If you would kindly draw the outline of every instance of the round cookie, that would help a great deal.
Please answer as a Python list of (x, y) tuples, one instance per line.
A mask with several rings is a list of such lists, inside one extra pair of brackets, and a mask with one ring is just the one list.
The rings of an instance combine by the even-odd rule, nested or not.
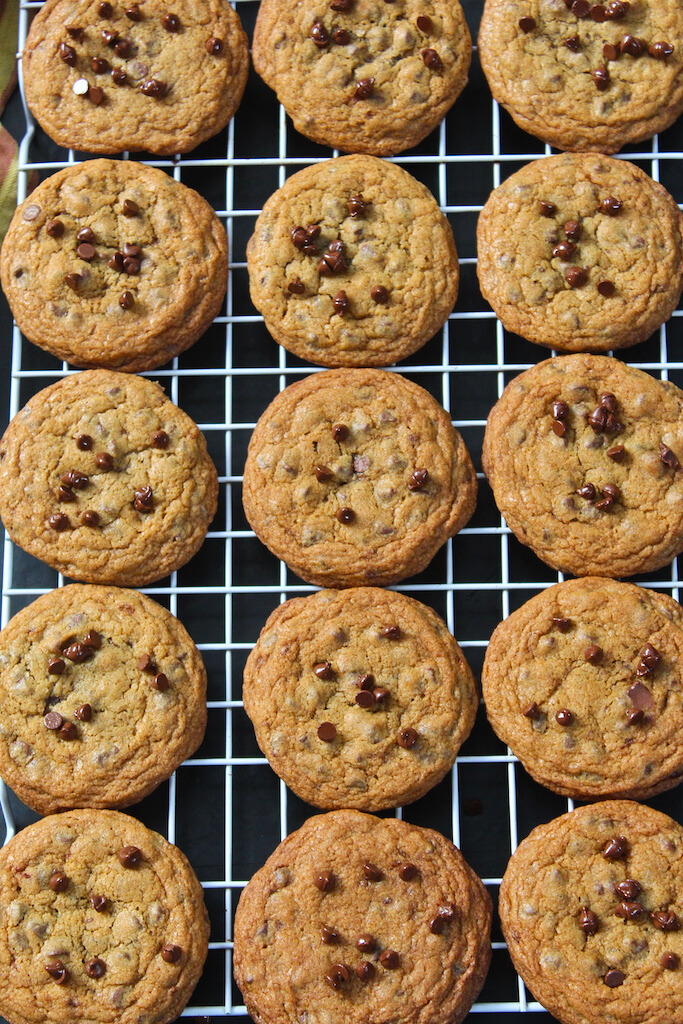
[(647, 139), (671, 125), (683, 109), (683, 8), (678, 0), (611, 0), (602, 4), (583, 0), (486, 0), (477, 41), (481, 63), (493, 95), (521, 128), (559, 149), (613, 153), (627, 144)]
[(200, 977), (207, 953), (209, 925), (200, 884), (183, 852), (135, 819), (115, 811), (77, 810), (45, 818), (20, 831), (0, 852), (0, 1013), (12, 1024), (91, 1024), (166, 1024), (182, 1012)]
[(198, 748), (203, 738), (206, 722), (206, 674), (201, 656), (181, 623), (166, 609), (134, 590), (73, 584), (45, 594), (14, 616), (0, 634), (0, 775), (25, 803), (43, 815), (74, 807), (123, 807), (144, 798)]
[(0, 443), (0, 516), (13, 542), (65, 575), (85, 582), (140, 586), (159, 580), (187, 562), (202, 544), (217, 507), (218, 478), (201, 432), (189, 417), (166, 398), (160, 385), (136, 376), (104, 370), (93, 370), (67, 376), (36, 394), (11, 421)]
[(471, 731), (478, 704), (476, 684), (462, 652), (443, 621), (428, 607), (399, 593), (368, 587), (340, 591), (324, 591), (285, 602), (272, 613), (248, 659), (244, 675), (243, 699), (260, 747), (274, 770), (300, 798), (322, 809), (345, 807), (376, 811), (415, 801), (441, 780), (453, 765), (458, 750)]
[(23, 82), (28, 107), (47, 134), (61, 146), (91, 153), (116, 153), (131, 149), (160, 154), (185, 153), (222, 130), (234, 115), (240, 103), (249, 71), (248, 42), (237, 14), (226, 0), (173, 0), (170, 13), (166, 3), (155, 0), (101, 2), (97, 0), (46, 0), (33, 21), (22, 57)]
[(631, 584), (591, 577), (556, 584), (530, 600), (497, 626), (487, 648), (482, 677), (487, 714), (497, 736), (510, 747), (536, 781), (565, 796), (586, 800), (614, 797), (646, 799), (678, 784), (683, 777), (683, 741), (680, 725), (683, 715), (683, 695), (680, 672), (683, 667), (683, 608), (671, 598)]
[(683, 1003), (680, 998), (683, 949), (683, 828), (672, 819), (648, 806), (627, 801), (611, 801), (581, 807), (533, 830), (512, 856), (500, 889), (499, 910), (503, 929), (514, 965), (532, 994), (563, 1024), (657, 1024), (664, 1019), (670, 1024), (683, 1023)]
[(260, 1024), (316, 1024), (342, 1020), (347, 1024), (460, 1024), (483, 985), (490, 961), (491, 901), (486, 890), (457, 849), (439, 833), (392, 818), (383, 819), (344, 809), (308, 819), (302, 828), (284, 840), (244, 889), (235, 915), (234, 970), (249, 1013)]
[(380, 370), (343, 369), (313, 374), (279, 393), (258, 421), (250, 442), (244, 474), (243, 499), (247, 519), (261, 541), (305, 581), (323, 586), (389, 585), (421, 571), (447, 539), (457, 533), (471, 517), (476, 501), (476, 475), (462, 438), (452, 426), (450, 417), (428, 392), (400, 375)]
[(683, 221), (679, 208), (667, 191), (632, 163), (594, 154), (563, 154), (536, 161), (511, 176), (490, 195), (478, 220), (477, 270), (482, 293), (507, 328), (530, 341), (564, 351), (606, 351), (632, 345), (649, 337), (675, 311), (683, 286)]
[(400, 4), (369, 0), (262, 0), (256, 22), (252, 54), (255, 70), (276, 93), (299, 132), (317, 143), (350, 152), (388, 156), (417, 145), (440, 123), (466, 84), (471, 58), (471, 38), (459, 0), (405, 0)]
[(683, 475), (679, 458), (683, 460), (683, 394), (678, 388), (607, 356), (577, 354), (545, 360), (511, 380), (489, 416), (485, 433), (482, 462), (497, 504), (513, 533), (551, 567), (580, 576), (592, 575), (618, 577), (647, 572), (668, 564), (683, 548)]
[(72, 165), (46, 179), (15, 212), (0, 254), (1, 284), (20, 328), (29, 339), (59, 358), (78, 366), (99, 366), (128, 371), (144, 371), (160, 366), (192, 345), (209, 326), (222, 307), (228, 269), (226, 232), (212, 209), (198, 194), (157, 169), (137, 163), (100, 159)]
[(431, 338), (445, 323), (457, 299), (459, 276), (458, 258), (451, 228), (431, 193), (401, 167), (369, 156), (353, 155), (315, 164), (293, 175), (265, 204), (247, 248), (251, 298), (276, 341), (299, 357), (324, 366), (383, 366), (407, 357)]

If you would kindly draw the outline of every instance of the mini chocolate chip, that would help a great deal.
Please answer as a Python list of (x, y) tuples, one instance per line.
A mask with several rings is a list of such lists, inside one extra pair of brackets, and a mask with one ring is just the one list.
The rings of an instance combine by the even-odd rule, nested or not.
[(61, 60), (70, 67), (74, 67), (77, 63), (77, 54), (75, 49), (62, 41), (58, 49), (58, 54)]
[(396, 640), (400, 639), (402, 634), (399, 626), (395, 625), (388, 625), (381, 628), (380, 635), (383, 637), (390, 640)]
[(370, 76), (369, 78), (360, 79), (356, 84), (354, 92), (354, 98), (358, 100), (363, 100), (368, 99), (373, 95), (375, 78)]
[(577, 53), (581, 51), (581, 41), (578, 35), (574, 35), (576, 36), (569, 37), (564, 40), (564, 45), (572, 52)]
[(625, 34), (620, 43), (620, 51), (629, 55), (635, 58), (642, 56), (645, 51), (646, 47), (643, 41), (629, 34)]
[(681, 464), (673, 451), (666, 445), (662, 442), (660, 442), (658, 447), (659, 457), (662, 463), (669, 468), (676, 471), (681, 469)]
[(363, 874), (366, 881), (376, 882), (381, 880), (383, 877), (382, 871), (374, 864), (370, 862), (366, 862), (363, 866)]
[(400, 960), (399, 955), (396, 951), (387, 948), (380, 956), (379, 960), (382, 966), (386, 969), (394, 969), (398, 968)]
[(355, 702), (361, 707), (367, 709), (375, 706), (376, 701), (373, 692), (369, 690), (361, 689), (355, 696)]
[(176, 14), (170, 13), (162, 15), (161, 22), (162, 26), (168, 33), (175, 33), (179, 31), (181, 27), (180, 19)]
[(81, 490), (85, 489), (89, 483), (89, 478), (87, 475), (76, 470), (70, 470), (61, 476), (61, 481), (64, 485)]
[(56, 871), (52, 873), (49, 879), (49, 887), (56, 893), (63, 893), (68, 889), (70, 882), (69, 878), (64, 872)]
[(531, 720), (537, 720), (540, 716), (540, 710), (538, 706), (535, 702), (533, 702), (525, 708), (522, 712), (523, 715)]
[(133, 308), (135, 301), (133, 293), (129, 291), (124, 291), (119, 297), (118, 301), (121, 308), (125, 310), (129, 310)]
[(359, 935), (356, 940), (355, 945), (361, 952), (370, 953), (376, 948), (376, 942), (372, 935), (366, 933)]
[(355, 519), (355, 514), (351, 508), (343, 507), (336, 511), (336, 517), (339, 522), (345, 525), (352, 523)]
[(160, 99), (166, 96), (168, 89), (167, 83), (163, 81), (151, 78), (143, 80), (140, 86), (140, 91), (147, 96)]
[(133, 507), (138, 511), (143, 512), (151, 512), (154, 506), (153, 493), (151, 487), (147, 486), (135, 490), (134, 493)]
[(424, 489), (429, 479), (429, 472), (425, 469), (416, 469), (412, 473), (407, 485), (409, 490), (414, 491), (418, 491)]
[(48, 517), (47, 521), (50, 528), (57, 532), (63, 532), (71, 525), (68, 517), (62, 513), (54, 513)]
[(163, 451), (169, 446), (170, 438), (167, 432), (163, 430), (159, 430), (154, 432), (152, 436), (152, 446)]
[(589, 645), (584, 652), (584, 657), (586, 661), (592, 664), (597, 664), (602, 660), (603, 652), (599, 646), (595, 645)]
[(602, 280), (597, 285), (597, 290), (602, 296), (607, 298), (613, 296), (615, 291), (615, 287), (614, 283), (608, 280)]
[(591, 19), (597, 23), (601, 23), (608, 19), (605, 8), (602, 4), (596, 4), (591, 7), (589, 12)]
[(355, 967), (355, 972), (358, 978), (362, 981), (368, 981), (375, 975), (375, 967), (370, 961), (360, 961)]
[(539, 210), (541, 215), (549, 218), (554, 216), (556, 212), (556, 206), (552, 202), (544, 201), (539, 201)]
[(427, 48), (422, 51), (421, 55), (425, 65), (431, 70), (439, 72), (443, 70), (443, 63), (441, 58), (437, 51), (432, 48)]
[(125, 9), (125, 14), (128, 19), (134, 22), (138, 22), (142, 21), (143, 17), (142, 13), (137, 3), (136, 3)]
[(59, 219), (51, 219), (46, 226), (46, 232), (50, 237), (57, 238), (61, 237), (64, 232), (64, 225)]
[(588, 501), (594, 501), (597, 495), (596, 487), (591, 483), (587, 483), (577, 490), (577, 494)]
[(341, 316), (346, 316), (350, 311), (350, 303), (347, 294), (344, 290), (340, 290), (334, 297), (332, 300), (333, 306), (336, 313)]
[(66, 741), (71, 741), (77, 738), (78, 732), (76, 727), (72, 722), (65, 721), (58, 731), (58, 734), (60, 738)]
[(572, 266), (565, 271), (565, 279), (571, 288), (579, 288), (586, 284), (588, 280), (588, 271), (584, 267)]
[(400, 730), (397, 736), (397, 741), (398, 745), (405, 749), (411, 749), (417, 742), (418, 738), (418, 734), (415, 729), (408, 727)]
[(332, 429), (332, 435), (334, 440), (339, 441), (343, 441), (347, 439), (349, 435), (349, 429), (346, 425), (342, 424), (335, 424)]
[(598, 916), (592, 911), (585, 907), (582, 907), (579, 918), (579, 926), (584, 933), (591, 936), (596, 934), (599, 929), (600, 924)]
[(324, 944), (331, 945), (336, 944), (339, 940), (339, 933), (333, 929), (323, 925), (321, 929), (321, 939)]
[(552, 251), (552, 255), (565, 261), (569, 260), (573, 256), (576, 251), (576, 244), (570, 241), (565, 241), (558, 243)]
[(48, 673), (56, 675), (62, 675), (66, 667), (65, 662), (59, 658), (52, 657), (48, 659)]
[(45, 966), (45, 969), (51, 978), (58, 984), (66, 984), (70, 979), (70, 973), (60, 960), (55, 960)]
[(622, 896), (625, 900), (634, 901), (641, 892), (641, 885), (635, 880), (631, 879), (627, 879), (616, 885), (616, 889), (617, 893)]
[(141, 264), (139, 259), (132, 257), (126, 257), (123, 261), (123, 266), (124, 272), (132, 276), (137, 275), (140, 271)]
[(163, 673), (157, 673), (154, 677), (151, 684), (154, 688), (160, 692), (165, 692), (169, 687), (169, 682), (167, 676)]
[(102, 103), (104, 99), (104, 95), (103, 90), (96, 86), (92, 86), (88, 88), (88, 92), (87, 94), (88, 98), (94, 105), (98, 106)]
[(317, 873), (314, 879), (314, 882), (317, 888), (322, 892), (329, 892), (334, 888), (335, 882), (335, 876), (328, 869)]
[(659, 41), (649, 45), (648, 50), (649, 55), (658, 60), (665, 60), (672, 55), (674, 51), (674, 47), (671, 43), (664, 41)]
[(214, 37), (210, 37), (205, 44), (206, 51), (211, 55), (220, 55), (224, 49), (224, 43), (220, 38)]
[(77, 642), (69, 645), (63, 651), (65, 657), (72, 661), (75, 664), (80, 664), (92, 657), (94, 652), (92, 648), (86, 644)]
[(111, 66), (106, 59), (99, 57), (93, 57), (91, 61), (91, 67), (94, 73), (99, 74), (103, 74), (110, 71)]
[(175, 963), (179, 961), (182, 955), (182, 948), (174, 944), (166, 944), (161, 951), (161, 956), (164, 961), (168, 963)]
[(599, 203), (598, 212), (608, 216), (617, 216), (623, 207), (623, 202), (612, 196), (604, 199)]
[(87, 976), (94, 979), (99, 979), (105, 974), (107, 967), (105, 962), (97, 957), (87, 962), (84, 966), (84, 970)]
[(304, 294), (305, 290), (305, 285), (297, 275), (292, 281), (288, 283), (287, 287), (287, 291), (291, 294)]
[(76, 41), (81, 41), (83, 37), (83, 28), (76, 26), (66, 26), (66, 30), (69, 36)]
[(387, 288), (381, 285), (379, 286), (374, 286), (371, 290), (371, 297), (375, 303), (382, 305), (387, 304), (389, 300), (390, 294)]
[(314, 22), (310, 31), (310, 36), (317, 47), (324, 48), (329, 44), (329, 33), (325, 27), (320, 21)]
[(364, 673), (359, 675), (356, 681), (357, 689), (369, 691), (374, 690), (375, 680), (373, 675), (368, 673)]
[(91, 527), (97, 527), (100, 522), (100, 516), (95, 510), (87, 510), (82, 513), (80, 519), (82, 524)]
[(624, 18), (628, 12), (631, 4), (625, 0), (611, 0), (606, 6), (606, 14), (608, 19), (615, 20), (619, 20)]
[(90, 261), (96, 256), (96, 251), (93, 245), (89, 243), (83, 243), (78, 246), (76, 251), (78, 256), (85, 261)]
[(650, 918), (654, 926), (659, 930), (666, 932), (672, 932), (680, 930), (680, 923), (676, 914), (670, 910), (654, 911), (650, 914)]
[(123, 867), (130, 868), (136, 868), (143, 858), (142, 850), (132, 845), (127, 845), (118, 852), (117, 856)]
[(566, 634), (571, 630), (572, 626), (572, 621), (569, 619), (561, 617), (552, 617), (551, 621), (560, 633)]
[(617, 485), (610, 483), (603, 485), (603, 495), (607, 498), (615, 502), (621, 500), (621, 492)]
[(645, 719), (645, 715), (643, 709), (630, 709), (626, 714), (626, 722), (627, 726), (636, 726), (642, 724)]
[(663, 953), (660, 959), (660, 963), (663, 968), (667, 970), (676, 970), (680, 965), (680, 957), (672, 952), (668, 951)]
[(397, 870), (400, 879), (404, 881), (410, 881), (417, 877), (418, 873), (418, 867), (413, 863), (409, 862), (405, 862), (400, 864)]
[(52, 711), (45, 714), (43, 721), (46, 728), (52, 731), (58, 730), (63, 724), (64, 720), (61, 715), (53, 711)]
[(626, 858), (629, 852), (629, 845), (626, 837), (615, 837), (606, 842), (602, 849), (602, 856), (608, 860), (618, 860)]
[(92, 721), (92, 710), (91, 705), (86, 703), (77, 707), (74, 712), (75, 717), (80, 721), (87, 722)]
[(314, 664), (313, 669), (314, 674), (319, 678), (323, 680), (330, 680), (335, 678), (335, 673), (331, 664), (327, 661)]
[(107, 19), (111, 18), (113, 12), (113, 8), (111, 4), (107, 0), (103, 0), (103, 2), (100, 2), (97, 7), (98, 14), (103, 18)]
[(561, 709), (556, 712), (555, 717), (557, 723), (563, 727), (567, 727), (573, 724), (574, 720), (574, 715), (569, 709)]
[(625, 980), (625, 976), (621, 971), (614, 969), (607, 971), (604, 977), (604, 982), (608, 987), (613, 988), (621, 986)]
[(610, 61), (614, 61), (618, 59), (619, 54), (619, 50), (617, 46), (608, 42), (603, 45), (603, 56), (606, 60)]
[(103, 912), (107, 909), (109, 901), (103, 896), (94, 894), (90, 896), (90, 902), (94, 910), (99, 913)]

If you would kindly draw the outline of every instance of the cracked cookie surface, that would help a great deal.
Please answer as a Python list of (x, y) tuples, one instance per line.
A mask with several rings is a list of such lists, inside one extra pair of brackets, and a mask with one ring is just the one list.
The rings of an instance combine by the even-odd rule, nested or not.
[(676, 1024), (683, 1022), (683, 1005), (680, 996), (683, 943), (683, 828), (669, 817), (645, 805), (624, 801), (610, 801), (577, 809), (533, 830), (512, 856), (501, 885), (499, 906), (502, 926), (515, 967), (533, 994), (563, 1024), (603, 1024), (607, 1019), (618, 1024), (658, 1024), (663, 1018)]
[(277, 94), (299, 132), (316, 142), (346, 151), (384, 156), (404, 151), (424, 139), (441, 121), (466, 84), (471, 57), (471, 39), (459, 0), (400, 0), (394, 4), (378, 0), (313, 0), (263, 0), (259, 9), (253, 44), (254, 69)]
[(28, 105), (43, 129), (59, 145), (91, 153), (116, 153), (127, 150), (166, 154), (189, 151), (224, 128), (239, 106), (247, 79), (249, 63), (247, 39), (237, 14), (226, 0), (173, 0), (172, 11), (158, 0), (102, 2), (98, 0), (46, 0), (33, 21), (22, 57), (23, 77)]
[(158, 170), (138, 163), (100, 159), (73, 165), (48, 178), (31, 193), (14, 215), (0, 254), (2, 287), (23, 334), (58, 358), (79, 366), (99, 366), (128, 371), (150, 370), (167, 362), (194, 343), (209, 326), (221, 308), (227, 281), (227, 241), (225, 231), (212, 209), (200, 195)]
[(251, 297), (275, 340), (299, 357), (326, 366), (382, 366), (403, 359), (421, 347), (443, 326), (457, 299), (459, 276), (458, 258), (450, 226), (431, 193), (403, 169), (374, 157), (353, 155), (314, 165), (293, 175), (265, 204), (247, 248)]
[(535, 343), (566, 351), (607, 351), (643, 341), (671, 316), (679, 301), (683, 282), (683, 221), (677, 205), (667, 191), (632, 163), (598, 155), (565, 154), (538, 160), (512, 175), (490, 195), (478, 221), (478, 274), (481, 290), (507, 329)]
[(445, 411), (428, 392), (400, 375), (380, 370), (343, 369), (313, 374), (280, 392), (262, 415), (251, 438), (244, 474), (243, 501), (248, 521), (262, 542), (306, 581), (324, 586), (387, 585), (422, 571), (445, 541), (459, 531), (469, 519), (476, 504), (476, 476), (465, 444)]
[(580, 576), (596, 575), (618, 577), (647, 572), (668, 564), (683, 548), (683, 474), (679, 460), (683, 458), (683, 394), (677, 387), (607, 356), (574, 354), (543, 361), (512, 380), (490, 414), (485, 433), (482, 462), (498, 507), (514, 534), (551, 567)]
[(0, 443), (0, 516), (14, 543), (67, 576), (85, 582), (140, 586), (157, 580), (185, 564), (200, 547), (217, 508), (217, 475), (203, 436), (192, 420), (166, 397), (160, 385), (136, 376), (105, 370), (91, 370), (65, 377), (34, 396), (10, 423)]
[(348, 1024), (460, 1024), (483, 984), (490, 960), (491, 901), (487, 891), (456, 848), (440, 834), (392, 818), (382, 819), (346, 809), (310, 818), (303, 827), (284, 840), (244, 889), (235, 915), (235, 975), (250, 1014), (260, 1024), (326, 1024), (343, 1019)]
[(43, 595), (12, 618), (0, 634), (0, 775), (24, 802), (43, 815), (73, 807), (120, 808), (144, 798), (199, 747), (206, 724), (206, 674), (200, 654), (181, 623), (172, 614), (146, 596), (133, 590), (73, 584)]
[(416, 800), (445, 776), (472, 727), (478, 703), (474, 679), (460, 648), (441, 619), (430, 608), (402, 594), (371, 587), (322, 592), (285, 602), (271, 614), (246, 664), (242, 697), (260, 746), (276, 773), (306, 802), (325, 809), (348, 807), (376, 811)]
[(559, 149), (613, 153), (625, 145), (647, 139), (671, 125), (683, 108), (683, 11), (678, 0), (638, 0), (597, 3), (575, 0), (486, 0), (478, 40), (481, 63), (492, 92), (520, 127)]
[(0, 852), (0, 1013), (12, 1024), (58, 1024), (62, 1021), (109, 1024), (166, 1024), (182, 1012), (201, 974), (208, 947), (208, 919), (199, 882), (182, 852), (132, 817), (113, 811), (77, 810), (50, 816), (20, 831)]
[(487, 648), (482, 677), (487, 714), (497, 736), (513, 750), (536, 781), (565, 796), (589, 800), (611, 797), (646, 799), (678, 784), (683, 777), (683, 743), (680, 732), (683, 704), (680, 673), (683, 662), (683, 608), (671, 598), (634, 585), (597, 577), (563, 582), (530, 599), (496, 628)]

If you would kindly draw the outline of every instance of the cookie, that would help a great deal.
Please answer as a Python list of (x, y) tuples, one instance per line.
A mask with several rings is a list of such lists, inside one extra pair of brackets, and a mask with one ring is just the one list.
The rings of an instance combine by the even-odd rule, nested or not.
[(543, 361), (512, 380), (489, 415), (485, 433), (482, 462), (497, 504), (513, 533), (551, 567), (580, 576), (624, 576), (648, 572), (668, 564), (683, 548), (683, 475), (679, 458), (683, 460), (683, 394), (677, 387), (607, 356), (574, 354)]
[(387, 156), (415, 146), (437, 127), (465, 86), (471, 58), (471, 38), (459, 0), (405, 0), (400, 4), (369, 0), (262, 0), (257, 18), (252, 53), (255, 70), (276, 93), (299, 132), (317, 143), (350, 152)]
[(36, 394), (12, 420), (0, 442), (0, 516), (13, 542), (65, 575), (84, 582), (140, 586), (159, 580), (186, 563), (202, 544), (217, 507), (217, 475), (202, 433), (188, 416), (166, 398), (160, 385), (139, 377), (100, 369), (67, 376)]
[(478, 274), (481, 291), (507, 329), (535, 343), (564, 351), (607, 351), (642, 342), (667, 320), (678, 304), (683, 286), (683, 217), (669, 193), (632, 163), (594, 154), (564, 154), (536, 161), (509, 177), (487, 200), (478, 221)]
[(200, 883), (182, 852), (136, 820), (118, 812), (87, 809), (52, 815), (20, 831), (0, 852), (0, 1013), (12, 1024), (91, 1024), (166, 1024), (182, 1012), (200, 976), (207, 953), (209, 925)]
[(43, 815), (71, 807), (121, 808), (144, 798), (198, 748), (203, 738), (206, 722), (206, 674), (201, 656), (180, 621), (151, 599), (133, 590), (73, 584), (45, 594), (17, 614), (0, 634), (0, 776), (26, 804)]
[(683, 665), (683, 608), (671, 598), (631, 584), (593, 577), (559, 583), (531, 599), (496, 628), (487, 648), (482, 677), (487, 714), (498, 737), (509, 746), (536, 781), (565, 796), (586, 800), (619, 797), (646, 799), (678, 784), (683, 777), (683, 738), (679, 727), (683, 716), (683, 693), (680, 682)]
[(247, 40), (238, 16), (226, 0), (173, 0), (171, 12), (160, 0), (105, 2), (98, 0), (46, 0), (32, 23), (22, 57), (23, 83), (28, 106), (41, 127), (58, 145), (91, 153), (115, 153), (133, 149), (159, 154), (185, 153), (222, 130), (238, 109), (245, 86), (249, 64)]
[(683, 110), (683, 8), (678, 0), (611, 0), (602, 4), (583, 0), (485, 0), (478, 41), (481, 63), (493, 95), (521, 128), (559, 149), (613, 153), (623, 146), (649, 138), (671, 125)]
[(309, 818), (302, 828), (285, 839), (243, 890), (235, 916), (234, 969), (248, 1011), (258, 1024), (318, 1024), (342, 1020), (347, 1024), (460, 1024), (485, 980), (490, 958), (491, 901), (486, 890), (459, 852), (442, 834), (392, 818), (382, 819), (345, 809)]
[(445, 776), (473, 725), (478, 703), (475, 681), (460, 648), (441, 619), (429, 607), (398, 593), (370, 587), (342, 591), (324, 591), (285, 602), (271, 614), (245, 666), (243, 693), (244, 706), (254, 726), (259, 746), (276, 772), (301, 799), (324, 809), (347, 807), (375, 811), (415, 801)]
[(1, 284), (20, 328), (29, 339), (58, 358), (79, 366), (95, 366), (128, 371), (144, 371), (160, 366), (191, 346), (206, 330), (220, 310), (228, 279), (227, 234), (212, 209), (198, 194), (157, 169), (137, 163), (101, 159), (71, 165), (43, 182), (16, 211), (0, 254)]
[(259, 420), (251, 439), (244, 473), (243, 498), (246, 517), (260, 540), (304, 580), (322, 586), (389, 585), (423, 570), (443, 543), (467, 524), (476, 504), (476, 477), (469, 454), (446, 412), (427, 391), (397, 374), (379, 370), (344, 369), (321, 372), (289, 386), (275, 398)]
[(683, 1004), (680, 997), (683, 948), (683, 828), (669, 817), (644, 805), (627, 801), (611, 801), (579, 808), (535, 829), (514, 853), (503, 878), (499, 904), (501, 922), (514, 965), (532, 994), (563, 1024), (660, 1024), (682, 1024)]
[(265, 204), (247, 248), (251, 298), (276, 341), (299, 357), (324, 366), (383, 366), (407, 357), (429, 340), (445, 323), (457, 299), (459, 276), (458, 259), (451, 227), (429, 191), (401, 167), (373, 157), (354, 155), (315, 164), (293, 175)]

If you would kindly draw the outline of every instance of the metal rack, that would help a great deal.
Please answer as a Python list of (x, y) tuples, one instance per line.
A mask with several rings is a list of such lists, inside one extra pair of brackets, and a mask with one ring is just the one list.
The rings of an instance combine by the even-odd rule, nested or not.
[[(272, 343), (248, 299), (244, 246), (262, 204), (293, 169), (335, 155), (298, 137), (272, 94), (252, 75), (241, 110), (225, 132), (189, 155), (172, 159), (141, 158), (204, 193), (228, 229), (231, 273), (225, 309), (203, 340), (168, 367), (146, 375), (162, 382), (171, 398), (199, 422), (218, 467), (223, 500), (202, 552), (185, 568), (145, 591), (180, 617), (199, 644), (209, 668), (209, 728), (204, 746), (156, 793), (132, 812), (187, 851), (203, 884), (213, 922), (208, 968), (184, 1016), (244, 1020), (246, 1012), (231, 976), (231, 919), (242, 886), (280, 840), (313, 812), (290, 794), (261, 757), (240, 700), (241, 667), (270, 609), (290, 596), (312, 591), (259, 546), (242, 515), (240, 495), (241, 469), (254, 421), (277, 391), (314, 369)], [(427, 387), (451, 414), (478, 464), (487, 413), (509, 379), (548, 353), (507, 334), (480, 297), (475, 276), (474, 225), (487, 195), (510, 171), (551, 151), (518, 130), (491, 98), (475, 57), (470, 87), (429, 140), (395, 160), (431, 187), (454, 229), (461, 258), (461, 296), (442, 334), (397, 369)], [(566, 810), (568, 802), (535, 785), (493, 734), (482, 714), (450, 777), (418, 803), (395, 813), (451, 836), (495, 896), (509, 854), (531, 827)], [(428, 570), (397, 588), (432, 605), (445, 619), (477, 672), (492, 628), (524, 601), (559, 578), (516, 541), (499, 516), (481, 471), (479, 505), (471, 524), (438, 555)], [(514, 1014), (544, 1013), (514, 973), (499, 932), (494, 932), (494, 958), (488, 981), (472, 1012), (497, 1023)], [(3, 550), (2, 625), (19, 609), (64, 579), (14, 547), (5, 535)], [(24, 341), (15, 326), (10, 361), (10, 416), (33, 394), (70, 370)], [(623, 353), (630, 364), (683, 385), (683, 309), (655, 338)], [(625, 151), (683, 202), (683, 123), (650, 144)], [(59, 150), (46, 140), (26, 110), (28, 129), (20, 147), (19, 202), (26, 196), (30, 171), (45, 176), (86, 156)], [(0, 797), (8, 837), (34, 817), (3, 786)], [(640, 583), (679, 596), (677, 563)], [(683, 823), (683, 797), (674, 791), (653, 802)], [(42, 4), (22, 0), (18, 43), (21, 52), (31, 15)], [(249, 32), (259, 5), (253, 0), (233, 0)], [(470, 27), (475, 31), (484, 0), (464, 0)]]

